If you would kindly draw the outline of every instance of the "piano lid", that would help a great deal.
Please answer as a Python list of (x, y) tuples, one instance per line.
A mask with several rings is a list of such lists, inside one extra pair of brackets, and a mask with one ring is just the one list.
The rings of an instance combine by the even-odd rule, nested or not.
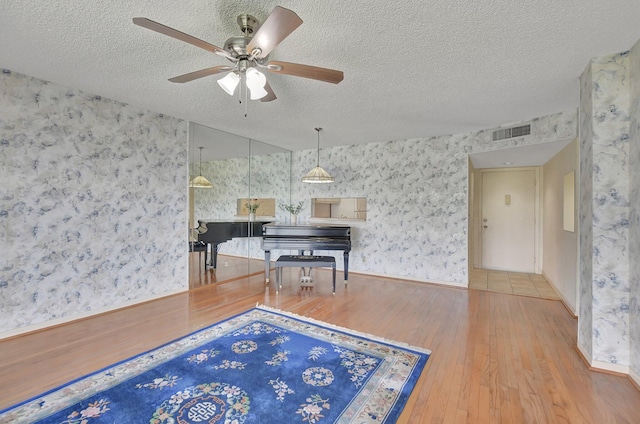
[(262, 227), (263, 237), (338, 237), (350, 237), (351, 227), (349, 226), (335, 225), (301, 225), (271, 224), (266, 224)]
[(347, 225), (330, 225), (316, 224), (302, 225), (298, 224), (294, 225), (283, 223), (269, 223), (264, 226), (272, 227), (285, 228), (283, 227), (292, 228), (339, 228), (343, 229), (348, 228), (352, 228)]
[(249, 221), (249, 217), (245, 216), (237, 216), (231, 219), (199, 219), (198, 222), (201, 223), (210, 223), (208, 222), (214, 223), (225, 222), (223, 223), (232, 222), (258, 222), (256, 221), (263, 222), (271, 222), (275, 221), (275, 217), (269, 216), (256, 216), (254, 220)]

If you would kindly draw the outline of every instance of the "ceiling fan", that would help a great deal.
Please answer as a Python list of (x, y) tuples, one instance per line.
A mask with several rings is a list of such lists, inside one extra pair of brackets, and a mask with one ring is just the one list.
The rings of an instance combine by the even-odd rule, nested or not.
[(336, 84), (342, 81), (344, 76), (342, 71), (281, 61), (268, 61), (268, 57), (272, 50), (303, 23), (296, 13), (277, 5), (261, 26), (255, 17), (247, 14), (238, 15), (237, 20), (243, 35), (229, 38), (221, 48), (182, 32), (146, 18), (140, 17), (132, 18), (135, 24), (212, 52), (229, 60), (233, 64), (210, 67), (171, 78), (168, 80), (175, 83), (183, 83), (207, 76), (227, 72), (226, 76), (218, 80), (218, 84), (229, 94), (233, 95), (243, 76), (251, 98), (265, 102), (275, 100), (276, 96), (260, 69), (266, 70), (273, 73), (297, 76)]

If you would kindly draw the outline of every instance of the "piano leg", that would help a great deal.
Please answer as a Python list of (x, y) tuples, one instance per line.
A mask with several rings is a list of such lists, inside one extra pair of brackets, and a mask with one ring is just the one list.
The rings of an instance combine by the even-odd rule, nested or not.
[[(214, 270), (217, 269), (217, 256), (219, 245), (219, 243), (207, 243), (207, 245), (205, 249), (205, 269), (206, 271), (207, 267), (212, 266)], [(211, 266), (208, 262), (208, 256), (209, 246), (211, 246), (210, 251), (211, 249), (211, 261), (212, 262)]]
[(343, 254), (344, 260), (344, 274), (345, 286), (347, 285), (348, 279), (348, 266), (349, 256), (349, 252), (344, 252), (344, 256)]
[(218, 243), (212, 243), (212, 265), (214, 270), (218, 269), (217, 268), (217, 257), (219, 245)]
[(265, 280), (266, 284), (269, 284), (270, 280), (270, 251), (266, 250), (268, 251), (265, 251)]

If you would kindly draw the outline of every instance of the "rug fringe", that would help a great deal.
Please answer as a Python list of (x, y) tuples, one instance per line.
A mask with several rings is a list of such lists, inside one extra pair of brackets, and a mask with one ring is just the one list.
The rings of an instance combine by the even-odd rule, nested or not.
[(264, 305), (262, 305), (257, 301), (255, 308), (276, 313), (298, 319), (346, 333), (366, 338), (387, 344), (394, 345), (429, 355), (431, 355), (431, 350), (406, 343), (381, 337), (367, 333), (361, 332), (344, 327), (339, 326), (305, 316)]

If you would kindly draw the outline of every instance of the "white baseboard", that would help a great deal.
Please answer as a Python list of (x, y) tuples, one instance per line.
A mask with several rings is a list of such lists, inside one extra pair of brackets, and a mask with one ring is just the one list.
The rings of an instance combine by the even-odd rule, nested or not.
[(583, 360), (590, 366), (591, 366), (591, 364), (590, 355), (587, 355), (586, 353), (580, 345), (579, 340), (576, 346), (576, 348), (580, 354)]
[(591, 362), (591, 367), (595, 369), (600, 370), (617, 373), (629, 375), (630, 371), (629, 366), (626, 366), (604, 362), (593, 360)]
[(110, 312), (150, 301), (181, 293), (188, 291), (188, 289), (184, 289), (139, 299), (113, 306), (90, 311), (80, 314), (62, 318), (55, 319), (31, 325), (26, 326), (0, 333), (0, 341), (9, 338), (60, 325), (97, 315)]
[[(408, 281), (424, 283), (455, 287), (462, 288), (468, 288), (468, 283), (460, 283), (444, 281), (428, 280), (390, 274), (385, 274), (372, 272), (368, 272), (359, 270), (351, 270), (350, 268), (349, 273), (350, 274), (368, 275), (377, 277)], [(337, 281), (339, 281), (340, 273), (344, 272), (343, 268), (338, 267), (336, 268), (337, 276)], [(270, 260), (270, 266), (274, 266), (275, 260)]]
[(629, 376), (638, 388), (640, 388), (640, 374), (637, 373), (630, 369), (629, 372)]
[(574, 318), (578, 318), (577, 307), (575, 306), (564, 297), (563, 293), (559, 290), (557, 286), (543, 271), (542, 276), (547, 280), (561, 300), (567, 310), (572, 314)]
[(584, 360), (585, 360), (590, 368), (595, 371), (609, 372), (624, 375), (628, 375), (633, 378), (631, 374), (629, 366), (622, 365), (609, 363), (595, 360), (591, 359), (589, 355), (588, 356), (579, 344), (576, 347)]
[(377, 277), (395, 279), (416, 282), (434, 284), (440, 285), (457, 287), (462, 288), (467, 288), (469, 284), (465, 283), (460, 283), (452, 282), (421, 279), (404, 276), (400, 276), (391, 274), (385, 274), (369, 272), (357, 271), (351, 271), (350, 269), (349, 273), (364, 275), (376, 276)]

